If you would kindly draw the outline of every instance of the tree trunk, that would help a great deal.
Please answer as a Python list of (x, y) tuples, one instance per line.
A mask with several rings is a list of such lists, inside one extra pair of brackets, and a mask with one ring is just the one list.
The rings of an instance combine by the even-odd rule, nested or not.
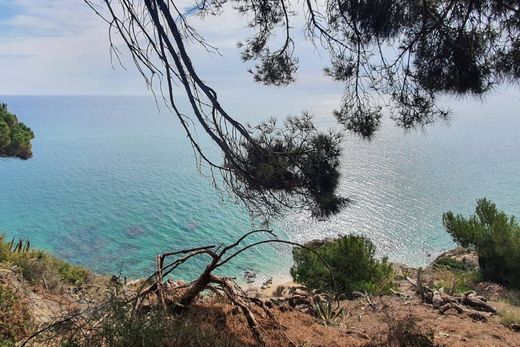
[(179, 302), (179, 309), (183, 310), (181, 309), (188, 307), (197, 296), (204, 290), (205, 290), (208, 285), (211, 281), (211, 273), (215, 267), (213, 263), (208, 266), (198, 279), (190, 286), (182, 296)]

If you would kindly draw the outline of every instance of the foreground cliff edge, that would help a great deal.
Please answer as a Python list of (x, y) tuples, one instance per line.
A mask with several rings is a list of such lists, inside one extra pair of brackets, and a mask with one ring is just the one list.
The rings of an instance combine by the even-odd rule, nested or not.
[[(477, 257), (475, 253), (459, 248), (443, 254), (428, 267), (421, 270), (394, 263), (395, 279), (391, 295), (369, 297), (363, 293), (357, 293), (357, 298), (327, 305), (326, 299), (297, 285), (275, 286), (268, 296), (266, 290), (250, 290), (246, 292), (271, 310), (277, 325), (261, 312), (256, 316), (268, 346), (398, 346), (516, 346), (520, 340), (520, 295), (493, 283), (479, 283), (475, 270)], [(200, 296), (190, 308), (181, 314), (174, 315), (162, 308), (159, 299), (153, 293), (139, 303), (138, 311), (126, 311), (131, 297), (145, 285), (145, 280), (124, 281), (118, 277), (96, 275), (85, 269), (67, 263), (38, 250), (29, 250), (30, 246), (25, 243), (7, 245), (4, 241), (0, 260), (0, 346), (29, 345), (65, 345), (70, 346), (95, 345), (118, 346), (253, 346), (257, 344), (242, 315), (238, 314), (237, 307), (224, 300), (217, 291)], [(178, 290), (185, 284), (181, 281), (165, 281), (165, 287)], [(481, 307), (464, 301), (464, 296), (486, 304)], [(422, 295), (418, 290), (418, 285), (424, 289)], [(431, 298), (427, 298), (429, 289)]]

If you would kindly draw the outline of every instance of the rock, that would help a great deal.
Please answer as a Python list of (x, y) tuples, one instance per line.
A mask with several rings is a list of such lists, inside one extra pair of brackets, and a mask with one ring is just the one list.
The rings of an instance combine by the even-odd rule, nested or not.
[(136, 286), (141, 285), (144, 280), (142, 279), (135, 279), (137, 280), (128, 281), (126, 284), (126, 286)]
[(284, 289), (281, 290), (281, 295), (279, 296), (283, 297), (287, 297), (291, 295), (292, 291), (290, 287), (286, 287), (280, 286)]
[(256, 277), (257, 277), (256, 273), (252, 272), (253, 271), (246, 270), (243, 275), (243, 277), (246, 281), (248, 283), (252, 283), (256, 281)]
[(263, 299), (268, 298), (269, 296), (265, 294), (260, 292), (256, 292), (256, 298)]
[(486, 322), (488, 319), (488, 317), (484, 314), (480, 312), (477, 311), (467, 312), (468, 317), (472, 318), (473, 320), (478, 321)]
[(286, 303), (285, 303), (281, 305), (280, 304), (279, 308), (281, 312), (286, 312), (292, 310), (292, 308)]
[(432, 303), (434, 308), (439, 308), (441, 305), (443, 301), (443, 300), (439, 292), (440, 291), (435, 290), (433, 294)]
[(303, 288), (296, 288), (293, 290), (293, 294), (296, 295), (304, 296), (308, 295), (308, 292), (307, 291), (302, 289)]
[(307, 296), (295, 295), (291, 297), (288, 300), (291, 307), (295, 307), (295, 306), (303, 304), (306, 305), (311, 305), (310, 299)]
[(396, 280), (400, 280), (404, 279), (404, 275), (402, 269), (399, 267), (394, 267), (394, 276)]

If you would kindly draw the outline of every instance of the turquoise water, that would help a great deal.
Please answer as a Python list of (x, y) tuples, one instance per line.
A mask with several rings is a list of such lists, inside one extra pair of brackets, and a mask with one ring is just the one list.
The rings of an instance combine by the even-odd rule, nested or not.
[[(33, 143), (33, 158), (27, 161), (0, 159), (0, 229), (9, 236), (29, 238), (34, 245), (47, 249), (60, 257), (88, 266), (99, 272), (118, 273), (122, 265), (123, 274), (130, 276), (140, 276), (153, 270), (155, 254), (204, 245), (229, 243), (251, 228), (251, 220), (238, 205), (221, 203), (220, 195), (211, 188), (209, 180), (198, 174), (189, 144), (179, 130), (171, 114), (157, 112), (154, 103), (147, 97), (7, 97), (7, 101), (10, 109), (31, 126), (37, 136)], [(251, 252), (248, 258), (240, 258), (233, 262), (229, 271), (249, 269), (259, 271), (269, 268), (267, 264), (278, 252), (264, 247)], [(203, 266), (205, 258), (183, 267), (181, 275), (188, 275)]]
[[(37, 136), (33, 144), (34, 158), (27, 161), (0, 159), (0, 230), (10, 236), (29, 238), (34, 245), (47, 249), (58, 256), (105, 273), (122, 273), (130, 277), (143, 275), (153, 271), (154, 254), (177, 249), (230, 242), (251, 228), (251, 221), (241, 206), (224, 202), (207, 179), (198, 174), (190, 147), (172, 115), (166, 112), (159, 113), (149, 97), (49, 97), (9, 96), (1, 98), (18, 117), (32, 127)], [(378, 247), (379, 251), (394, 260), (416, 265), (425, 263), (436, 254), (454, 245), (441, 226), (441, 213), (451, 209), (466, 214), (471, 212), (478, 197), (489, 197), (506, 211), (520, 215), (520, 120), (517, 100), (506, 94), (487, 104), (460, 102), (455, 109), (457, 116), (448, 127), (442, 124), (428, 128), (427, 133), (416, 132), (405, 135), (402, 130), (386, 125), (374, 140), (367, 142), (351, 136), (346, 136), (341, 193), (354, 199), (356, 203), (328, 222), (313, 221), (301, 214), (290, 215), (275, 224), (282, 237), (300, 241), (353, 232), (368, 235)], [(228, 274), (248, 269), (265, 274), (286, 273), (290, 265), (290, 249), (263, 247), (237, 258), (227, 269)], [(185, 266), (178, 275), (187, 278), (203, 267), (205, 258)], [(332, 118), (317, 118), (321, 126), (333, 126)]]

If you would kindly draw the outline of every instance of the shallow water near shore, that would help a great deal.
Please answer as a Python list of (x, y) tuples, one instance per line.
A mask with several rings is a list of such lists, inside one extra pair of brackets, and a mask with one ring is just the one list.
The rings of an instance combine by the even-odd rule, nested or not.
[[(241, 206), (225, 200), (211, 185), (211, 181), (198, 173), (192, 150), (172, 115), (166, 112), (158, 113), (152, 99), (147, 97), (51, 96), (8, 96), (1, 98), (19, 118), (33, 129), (37, 136), (33, 144), (34, 158), (26, 161), (0, 158), (0, 230), (10, 237), (29, 238), (34, 246), (47, 249), (57, 256), (102, 273), (119, 273), (131, 277), (144, 276), (153, 270), (154, 254), (203, 245), (229, 243), (251, 229), (251, 220)], [(487, 197), (508, 213), (520, 215), (520, 116), (517, 112), (519, 101), (500, 103), (500, 97), (494, 104), (464, 103), (453, 109), (457, 115), (449, 126), (441, 124), (428, 128), (426, 135), (420, 131), (406, 134), (388, 123), (370, 143), (351, 136), (346, 136), (340, 193), (353, 199), (354, 203), (339, 215), (326, 222), (312, 221), (304, 214), (293, 214), (273, 223), (278, 236), (301, 242), (351, 232), (367, 235), (375, 242), (380, 255), (385, 254), (392, 260), (413, 265), (425, 264), (442, 251), (454, 246), (442, 227), (441, 216), (447, 209), (466, 214), (473, 211), (476, 198)], [(251, 270), (263, 275), (272, 274), (286, 277), (291, 261), (290, 248), (265, 246), (258, 248), (234, 260), (225, 271), (230, 274)], [(183, 266), (178, 276), (188, 278), (204, 267), (205, 258)], [(323, 117), (316, 120), (323, 127), (334, 126), (333, 117)], [(214, 157), (219, 156), (205, 139), (201, 138)]]

